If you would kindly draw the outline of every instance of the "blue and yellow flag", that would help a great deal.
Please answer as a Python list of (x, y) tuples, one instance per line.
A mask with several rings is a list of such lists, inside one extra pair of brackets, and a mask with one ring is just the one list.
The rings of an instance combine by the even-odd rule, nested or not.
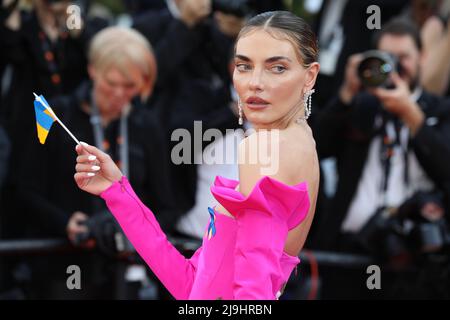
[(42, 95), (39, 96), (35, 95), (34, 107), (35, 109), (36, 119), (37, 131), (39, 140), (41, 144), (44, 144), (45, 142), (51, 127), (54, 121), (56, 120), (50, 111), (49, 112), (50, 107), (48, 103)]

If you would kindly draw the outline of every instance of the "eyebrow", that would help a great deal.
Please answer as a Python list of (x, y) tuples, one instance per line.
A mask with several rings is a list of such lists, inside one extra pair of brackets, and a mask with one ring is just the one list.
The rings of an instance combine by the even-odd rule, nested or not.
[[(270, 63), (275, 62), (281, 60), (286, 60), (290, 62), (293, 62), (288, 57), (282, 56), (273, 56), (275, 57), (271, 57), (265, 60), (266, 63)], [(243, 55), (236, 55), (235, 58), (237, 58), (250, 63), (251, 59)]]

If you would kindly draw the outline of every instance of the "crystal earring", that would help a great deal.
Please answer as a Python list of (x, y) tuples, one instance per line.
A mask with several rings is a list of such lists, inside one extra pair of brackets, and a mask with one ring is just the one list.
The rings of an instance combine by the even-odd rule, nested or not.
[(309, 117), (311, 113), (311, 96), (315, 91), (315, 89), (312, 89), (305, 92), (303, 97), (303, 101), (305, 113), (305, 115), (297, 119), (296, 118), (296, 123), (300, 124), (302, 121), (306, 121)]
[(243, 125), (243, 118), (242, 103), (239, 97), (238, 99), (238, 104), (239, 116), (238, 123), (239, 125)]
[(311, 97), (312, 95), (315, 91), (315, 89), (311, 89), (306, 92), (304, 96), (304, 101), (305, 115), (305, 119), (308, 119), (311, 113), (311, 107), (312, 99)]

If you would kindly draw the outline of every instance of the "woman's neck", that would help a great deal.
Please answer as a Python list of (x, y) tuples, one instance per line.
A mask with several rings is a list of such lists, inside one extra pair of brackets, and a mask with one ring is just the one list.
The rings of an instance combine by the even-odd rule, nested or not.
[(275, 130), (273, 129), (283, 130), (294, 127), (308, 125), (305, 116), (304, 110), (300, 109), (294, 113), (289, 114), (282, 118), (274, 122), (266, 124), (252, 124), (252, 126), (256, 131), (263, 130)]

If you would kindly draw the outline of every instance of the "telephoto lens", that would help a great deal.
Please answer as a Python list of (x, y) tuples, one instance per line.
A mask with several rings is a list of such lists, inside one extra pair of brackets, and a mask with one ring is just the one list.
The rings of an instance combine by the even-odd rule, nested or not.
[(382, 87), (389, 88), (393, 86), (389, 78), (390, 72), (396, 71), (400, 73), (401, 67), (399, 63), (397, 58), (393, 55), (387, 52), (378, 50), (371, 50), (363, 53), (363, 57), (358, 67), (358, 75), (364, 87)]

